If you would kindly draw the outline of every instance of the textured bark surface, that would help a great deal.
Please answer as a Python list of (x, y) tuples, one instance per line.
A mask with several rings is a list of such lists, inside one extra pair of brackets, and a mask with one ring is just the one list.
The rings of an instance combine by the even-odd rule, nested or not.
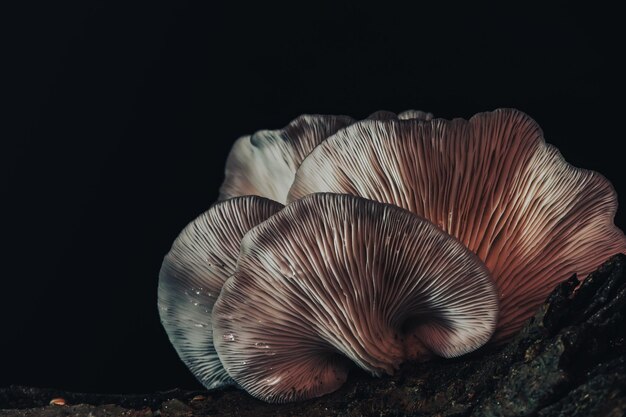
[[(574, 276), (558, 286), (537, 313), (511, 342), (498, 350), (480, 351), (457, 359), (405, 364), (394, 377), (374, 378), (355, 370), (341, 389), (334, 393), (314, 400), (283, 405), (266, 404), (236, 389), (202, 392), (172, 391), (141, 395), (106, 395), (69, 393), (61, 391), (19, 387), (0, 388), (0, 416), (191, 416), (425, 416), (459, 417), (500, 416), (618, 417), (626, 414), (626, 255), (617, 255), (588, 277), (574, 293), (578, 281)], [(63, 397), (68, 405), (60, 406), (47, 405), (55, 397)]]

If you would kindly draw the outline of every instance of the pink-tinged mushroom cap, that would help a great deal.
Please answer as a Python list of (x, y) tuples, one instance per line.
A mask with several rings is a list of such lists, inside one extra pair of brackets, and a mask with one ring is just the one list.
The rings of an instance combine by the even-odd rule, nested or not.
[(215, 351), (213, 344), (211, 311), (223, 284), (234, 272), (241, 239), (248, 230), (265, 220), (284, 206), (280, 204), (260, 197), (249, 196), (230, 199), (216, 204), (192, 222), (182, 231), (165, 257), (159, 274), (158, 303), (161, 320), (170, 340), (182, 360), (202, 384), (208, 388), (214, 388), (232, 382), (223, 368)]
[(226, 162), (225, 179), (220, 189), (220, 200), (243, 195), (259, 195), (282, 203), (286, 201), (287, 194), (294, 178), (295, 173), (302, 160), (310, 153), (313, 148), (340, 129), (354, 122), (352, 118), (346, 116), (304, 115), (295, 119), (284, 128), (279, 130), (262, 130), (250, 136), (245, 136), (238, 139), (233, 146)]
[(540, 126), (524, 113), (510, 109), (500, 109), (493, 112), (477, 114), (469, 120), (365, 120), (338, 132), (320, 145), (304, 160), (297, 172), (288, 200), (293, 201), (310, 193), (325, 192), (354, 194), (378, 201), (398, 205), (426, 218), (462, 242), (483, 260), (497, 283), (500, 299), (500, 320), (494, 339), (503, 340), (521, 327), (524, 321), (533, 314), (554, 286), (574, 273), (585, 276), (613, 254), (626, 251), (626, 240), (623, 233), (612, 223), (617, 206), (616, 195), (610, 183), (598, 173), (576, 168), (566, 163), (556, 148), (545, 143)]
[(495, 287), (484, 264), (462, 244), (426, 220), (398, 207), (347, 195), (315, 194), (294, 202), (247, 233), (243, 239), (236, 272), (225, 284), (213, 310), (214, 344), (224, 367), (236, 382), (254, 396), (269, 402), (284, 402), (315, 397), (336, 390), (344, 382), (351, 361), (373, 374), (391, 373), (407, 358), (424, 358), (432, 354), (448, 357), (464, 354), (483, 345), (491, 336), (497, 320), (498, 308)]

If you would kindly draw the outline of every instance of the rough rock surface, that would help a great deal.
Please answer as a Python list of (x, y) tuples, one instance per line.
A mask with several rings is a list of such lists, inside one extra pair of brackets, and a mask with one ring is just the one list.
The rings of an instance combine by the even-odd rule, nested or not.
[[(617, 417), (626, 415), (626, 256), (618, 254), (588, 277), (575, 292), (578, 282), (575, 276), (559, 285), (515, 339), (501, 348), (488, 350), (484, 349), (458, 359), (406, 364), (394, 377), (374, 378), (355, 370), (347, 382), (339, 391), (315, 400), (283, 405), (271, 405), (252, 398), (244, 392), (232, 388), (205, 392), (189, 392), (177, 390), (145, 395), (101, 395), (66, 393), (58, 391), (19, 387), (0, 388), (0, 416), (193, 416), (412, 416), (471, 417), (492, 416)], [(47, 404), (54, 397), (63, 397), (68, 405), (54, 406)]]

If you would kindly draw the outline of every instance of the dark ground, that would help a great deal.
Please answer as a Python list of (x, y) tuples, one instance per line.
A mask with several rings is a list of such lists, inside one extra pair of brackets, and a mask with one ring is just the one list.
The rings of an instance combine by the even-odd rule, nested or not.
[[(556, 288), (544, 304), (513, 341), (496, 351), (480, 351), (457, 359), (407, 364), (393, 377), (373, 378), (355, 371), (344, 386), (334, 393), (314, 400), (283, 405), (274, 405), (263, 403), (236, 389), (203, 392), (175, 391), (135, 396), (84, 394), (26, 388), (15, 386), (0, 390), (0, 407), (13, 409), (0, 412), (3, 417), (50, 416), (189, 416), (390, 416), (493, 417), (497, 416), (578, 417), (619, 417), (626, 414), (626, 255), (617, 255), (588, 277), (574, 293), (578, 280), (574, 276)], [(68, 405), (47, 405), (52, 398), (63, 397)]]

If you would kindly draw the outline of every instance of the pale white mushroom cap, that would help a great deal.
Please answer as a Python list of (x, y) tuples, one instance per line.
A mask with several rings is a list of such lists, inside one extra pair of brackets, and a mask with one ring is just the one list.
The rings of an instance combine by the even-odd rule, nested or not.
[(185, 227), (173, 244), (171, 249), (164, 259), (159, 275), (158, 304), (161, 320), (171, 342), (182, 360), (202, 384), (209, 389), (232, 383), (231, 379), (223, 368), (213, 346), (212, 325), (212, 309), (224, 283), (234, 272), (241, 239), (248, 230), (265, 220), (284, 206), (268, 199), (252, 196), (247, 196), (230, 199), (216, 204)]
[(322, 141), (340, 129), (354, 122), (352, 118), (346, 116), (304, 115), (295, 119), (284, 128), (277, 130), (262, 130), (250, 136), (244, 136), (238, 139), (233, 146), (226, 162), (225, 179), (220, 189), (220, 200), (245, 195), (259, 195), (285, 204), (287, 194), (293, 181), (294, 175), (302, 160)]

